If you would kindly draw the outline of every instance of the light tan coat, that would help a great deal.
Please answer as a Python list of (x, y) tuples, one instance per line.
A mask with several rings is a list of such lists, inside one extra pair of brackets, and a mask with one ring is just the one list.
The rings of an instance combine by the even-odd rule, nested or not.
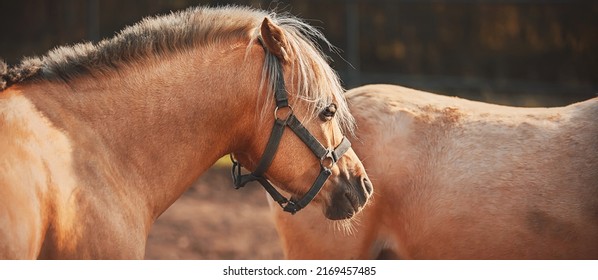
[[(233, 152), (245, 166), (252, 168), (261, 157), (274, 121), (274, 103), (271, 96), (276, 81), (270, 70), (276, 58), (282, 62), (290, 102), (297, 116), (316, 139), (327, 147), (334, 147), (341, 141), (343, 124), (350, 129), (353, 120), (344, 101), (339, 80), (317, 49), (308, 33), (325, 40), (318, 31), (294, 17), (269, 15), (265, 12), (236, 7), (219, 8), (195, 8), (161, 17), (149, 18), (96, 45), (83, 44), (55, 49), (43, 57), (25, 60), (20, 66), (8, 69), (0, 61), (0, 259), (24, 259), (43, 258), (66, 259), (80, 258), (89, 259), (143, 258), (147, 235), (154, 220), (168, 207), (208, 168), (219, 158)], [(275, 158), (265, 175), (280, 187), (296, 196), (304, 195), (320, 171), (320, 162), (299, 138), (285, 132)], [(359, 211), (368, 198), (359, 187), (338, 179), (366, 177), (363, 166), (353, 151), (349, 150), (333, 168), (333, 173), (317, 200), (319, 207), (343, 214), (342, 218)], [(317, 109), (333, 101), (337, 101), (339, 118), (328, 122), (317, 122)], [(346, 196), (336, 199), (331, 193), (352, 194), (353, 201)]]
[(598, 98), (558, 108), (514, 108), (443, 96), (392, 85), (367, 85), (347, 92), (351, 110), (357, 121), (357, 138), (353, 141), (355, 150), (362, 160), (375, 187), (374, 197), (350, 228), (352, 235), (337, 229), (339, 225), (323, 220), (315, 209), (289, 217), (280, 215), (273, 209), (286, 257), (293, 259), (360, 259), (387, 258), (418, 259), (598, 259)]

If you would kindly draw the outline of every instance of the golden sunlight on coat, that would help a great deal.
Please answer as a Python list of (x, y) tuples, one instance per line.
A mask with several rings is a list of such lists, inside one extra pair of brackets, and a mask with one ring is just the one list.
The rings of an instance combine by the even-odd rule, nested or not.
[[(323, 150), (341, 145), (345, 129), (349, 133), (354, 126), (338, 77), (326, 61), (316, 42), (328, 42), (319, 31), (295, 17), (242, 7), (230, 6), (221, 8), (195, 7), (165, 15), (147, 18), (98, 43), (86, 43), (56, 48), (43, 56), (25, 59), (15, 66), (9, 67), (0, 60), (0, 259), (143, 259), (147, 237), (153, 222), (185, 192), (198, 177), (224, 155), (234, 153), (243, 165), (253, 172), (269, 140), (268, 135), (277, 121), (272, 113), (283, 107), (291, 111), (295, 125)], [(343, 153), (326, 170), (327, 177), (318, 181), (323, 190), (298, 202), (310, 203), (311, 199), (332, 219), (348, 219), (360, 211), (370, 197), (372, 188), (362, 164), (349, 145), (343, 145)], [(261, 174), (295, 197), (305, 196), (312, 188), (308, 180), (321, 177), (322, 162), (303, 141), (288, 132), (278, 139), (275, 154)], [(331, 102), (337, 106), (336, 118), (326, 121), (313, 121)], [(283, 105), (274, 102), (276, 92), (285, 92)]]

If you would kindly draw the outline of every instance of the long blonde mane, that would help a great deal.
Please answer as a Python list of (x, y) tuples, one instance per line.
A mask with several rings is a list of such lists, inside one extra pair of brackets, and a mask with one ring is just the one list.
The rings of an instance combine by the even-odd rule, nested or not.
[[(284, 30), (291, 49), (286, 51), (294, 55), (295, 61), (292, 66), (294, 80), (290, 82), (296, 85), (295, 97), (309, 101), (312, 117), (327, 104), (334, 101), (338, 106), (337, 116), (341, 127), (353, 133), (354, 122), (343, 96), (343, 91), (337, 75), (328, 64), (316, 40), (324, 42), (328, 47), (332, 47), (320, 31), (297, 18), (287, 14), (276, 14), (244, 7), (228, 6), (218, 8), (196, 7), (166, 15), (146, 18), (134, 25), (124, 29), (112, 38), (103, 40), (95, 44), (87, 42), (70, 46), (58, 47), (41, 57), (24, 58), (18, 66), (9, 68), (0, 60), (0, 91), (15, 83), (40, 80), (69, 82), (78, 77), (88, 75), (95, 76), (112, 73), (133, 63), (149, 59), (158, 59), (197, 47), (217, 44), (225, 39), (242, 39), (248, 41), (248, 48), (259, 36), (259, 26), (264, 17), (268, 17)], [(267, 55), (263, 70), (262, 86), (266, 85), (268, 94), (264, 101), (269, 103), (276, 82), (274, 73), (278, 70), (273, 56)]]
[[(284, 29), (290, 50), (285, 50), (296, 58), (291, 66), (292, 71), (291, 76), (295, 79), (290, 82), (296, 86), (296, 97), (310, 102), (311, 115), (315, 116), (325, 106), (333, 102), (338, 105), (337, 119), (342, 128), (350, 133), (354, 133), (354, 119), (350, 113), (345, 99), (343, 95), (343, 89), (336, 73), (329, 65), (317, 41), (324, 42), (330, 49), (334, 48), (319, 30), (297, 18), (286, 14), (270, 14), (269, 17), (279, 26)], [(271, 99), (277, 82), (276, 80), (279, 64), (274, 62), (277, 58), (269, 53), (266, 57), (264, 65), (262, 79), (262, 85), (268, 80), (268, 91), (267, 98)], [(254, 35), (254, 41), (258, 35)]]

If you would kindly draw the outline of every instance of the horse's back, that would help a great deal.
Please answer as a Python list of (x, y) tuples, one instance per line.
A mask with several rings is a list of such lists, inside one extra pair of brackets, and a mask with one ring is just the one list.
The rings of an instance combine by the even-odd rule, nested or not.
[(594, 121), (598, 108), (598, 98), (560, 108), (514, 108), (437, 95), (396, 86), (384, 85), (371, 85), (348, 91), (347, 95), (359, 129), (354, 147), (368, 169), (378, 195), (364, 214), (371, 218), (382, 217), (380, 232), (394, 232), (403, 257), (438, 258), (598, 258), (598, 182), (598, 124)]

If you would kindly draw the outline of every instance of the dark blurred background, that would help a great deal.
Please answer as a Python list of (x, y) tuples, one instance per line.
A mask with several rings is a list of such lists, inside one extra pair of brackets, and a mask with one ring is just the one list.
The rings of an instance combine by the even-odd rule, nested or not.
[(299, 0), (280, 1), (240, 0), (235, 1), (181, 0), (22, 0), (0, 2), (0, 57), (10, 64), (16, 64), (24, 56), (42, 55), (55, 46), (105, 38), (149, 15), (161, 14), (195, 5), (217, 5), (236, 4), (271, 10), (285, 11), (305, 19), (311, 24), (321, 27), (327, 38), (341, 50), (340, 56), (330, 52), (333, 67), (340, 73), (345, 87), (349, 88), (370, 83), (393, 83), (434, 92), (502, 104), (525, 106), (558, 106), (595, 97), (598, 92), (598, 1), (528, 0)]

